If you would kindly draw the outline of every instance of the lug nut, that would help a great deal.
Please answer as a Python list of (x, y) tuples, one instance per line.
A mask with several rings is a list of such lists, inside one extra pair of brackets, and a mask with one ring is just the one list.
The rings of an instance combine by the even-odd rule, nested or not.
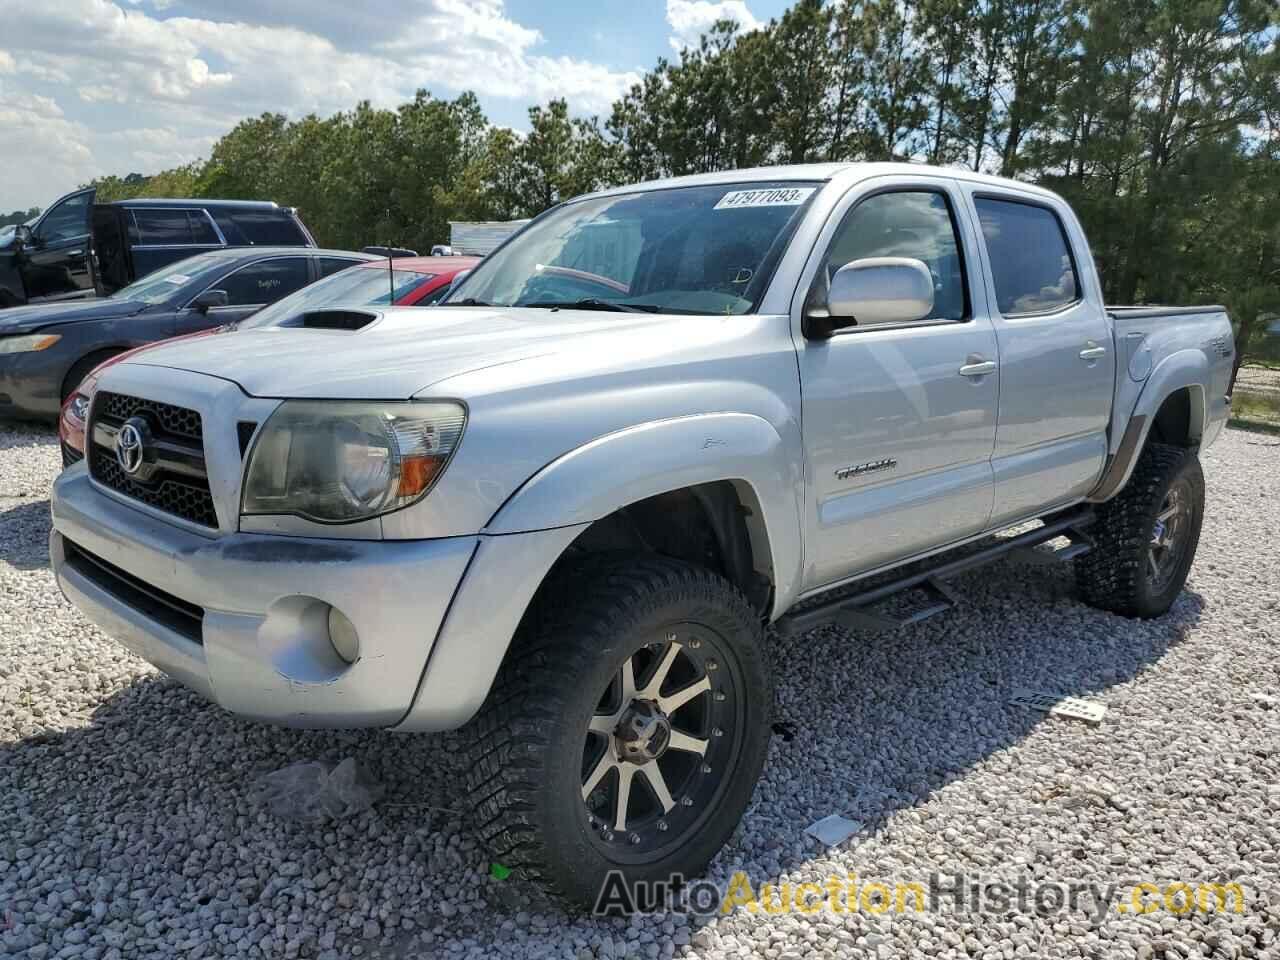
[(716, 727), (718, 728), (714, 728), (712, 732), (714, 737), (723, 737), (723, 729)]
[(614, 837), (612, 830), (605, 829), (602, 833), (602, 839), (607, 842), (611, 842)]
[(700, 648), (701, 643), (700, 639), (696, 638), (691, 638), (688, 643), (689, 647), (692, 649), (696, 649)]
[(629, 842), (633, 845), (637, 845), (641, 842), (641, 838), (637, 833), (632, 833), (629, 838)]
[(704, 774), (709, 774), (713, 771), (709, 764), (703, 764), (701, 771)]
[(660, 820), (657, 824), (657, 830), (664, 832), (668, 829), (668, 825), (665, 820)]
[(717, 702), (721, 702), (725, 701), (726, 697), (725, 693), (721, 691), (715, 691), (714, 698)]
[(718, 662), (713, 659), (707, 661), (707, 671), (713, 671), (718, 669)]
[(693, 801), (691, 797), (687, 797), (682, 798), (681, 802), (683, 806), (689, 807), (693, 805)]

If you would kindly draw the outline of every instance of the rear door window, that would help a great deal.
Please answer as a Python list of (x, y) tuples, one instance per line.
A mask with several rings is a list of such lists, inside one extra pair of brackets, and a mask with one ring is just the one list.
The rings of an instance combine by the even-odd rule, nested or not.
[(154, 209), (136, 208), (133, 212), (139, 235), (138, 242), (143, 245), (190, 245), (194, 242), (187, 210), (178, 209)]
[(187, 211), (193, 242), (199, 245), (220, 245), (221, 242), (207, 214), (202, 210)]
[(233, 210), (230, 216), (247, 242), (254, 245), (306, 245), (306, 238), (293, 218), (288, 212), (281, 210)]
[(978, 197), (975, 201), (994, 281), (998, 308), (1001, 314), (1008, 316), (1054, 312), (1080, 299), (1078, 277), (1064, 228), (1057, 215), (1050, 209), (1034, 204)]
[(262, 261), (243, 267), (217, 283), (212, 285), (212, 289), (224, 290), (228, 296), (228, 306), (248, 306), (269, 304), (306, 286), (309, 281), (308, 261), (306, 257), (286, 257)]

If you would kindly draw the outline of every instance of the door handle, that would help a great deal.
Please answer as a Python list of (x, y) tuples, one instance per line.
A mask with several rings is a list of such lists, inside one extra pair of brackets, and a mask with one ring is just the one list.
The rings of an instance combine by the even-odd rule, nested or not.
[(68, 251), (68, 256), (75, 257), (83, 255), (84, 251), (80, 249)]
[(1087, 341), (1086, 348), (1080, 351), (1079, 358), (1086, 360), (1096, 360), (1106, 355), (1107, 351), (1106, 347), (1098, 345), (1093, 341)]
[(959, 368), (959, 374), (966, 377), (979, 377), (994, 373), (997, 369), (997, 363), (993, 361), (983, 360), (980, 355), (974, 355), (969, 358), (967, 363)]

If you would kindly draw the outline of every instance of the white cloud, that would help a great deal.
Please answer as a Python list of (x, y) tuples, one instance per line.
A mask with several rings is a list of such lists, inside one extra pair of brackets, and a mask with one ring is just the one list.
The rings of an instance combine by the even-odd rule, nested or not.
[[(169, 4), (152, 0), (6, 0), (0, 73), (12, 80), (8, 109), (39, 93), (77, 124), (77, 172), (72, 183), (65, 166), (49, 165), (44, 152), (68, 131), (42, 135), (43, 150), (9, 155), (31, 172), (21, 188), (10, 176), (0, 182), (0, 210), (44, 202), (101, 173), (152, 172), (164, 164), (193, 160), (238, 120), (269, 110), (295, 116), (349, 109), (366, 98), (381, 106), (398, 105), (422, 86), (443, 97), (474, 89), (482, 98), (502, 98), (518, 109), (554, 97), (566, 97), (576, 113), (602, 113), (639, 75), (575, 57), (541, 55), (542, 33), (509, 18), (503, 0), (404, 0), (395, 10), (391, 30), (368, 10), (346, 0), (284, 0), (264, 6), (257, 0), (187, 0), (179, 8), (196, 16), (169, 16), (162, 12)], [(117, 133), (166, 130), (167, 144), (143, 148), (136, 139)], [(0, 123), (8, 149), (11, 140), (7, 126)]]
[(0, 212), (46, 204), (49, 197), (48, 183), (58, 183), (73, 186), (90, 178), (94, 168), (92, 152), (88, 145), (89, 131), (80, 124), (69, 121), (53, 99), (0, 85), (0, 130), (4, 130), (5, 168), (5, 195), (9, 202), (0, 202)]
[(686, 47), (696, 47), (702, 34), (708, 31), (718, 20), (734, 20), (744, 33), (765, 25), (752, 14), (744, 0), (666, 0), (666, 18), (673, 31), (669, 41), (674, 51), (678, 53)]

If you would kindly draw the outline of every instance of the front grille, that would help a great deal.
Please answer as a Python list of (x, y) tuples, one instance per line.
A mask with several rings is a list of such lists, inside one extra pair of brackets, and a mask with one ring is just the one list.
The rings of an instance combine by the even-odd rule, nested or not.
[[(134, 500), (204, 527), (216, 528), (218, 523), (213, 499), (209, 487), (204, 456), (202, 422), (198, 411), (125, 395), (101, 391), (95, 395), (86, 437), (89, 447), (89, 473), (97, 482)], [(145, 475), (131, 476), (125, 473), (116, 458), (115, 435), (125, 421), (135, 416), (145, 420), (151, 433), (153, 451)]]
[(204, 613), (202, 608), (148, 584), (64, 538), (63, 544), (67, 565), (119, 601), (196, 643), (202, 643), (202, 624)]
[(108, 392), (96, 393), (94, 407), (96, 416), (119, 423), (137, 415), (144, 415), (165, 433), (197, 441), (203, 441), (201, 416), (197, 411), (164, 403)]

